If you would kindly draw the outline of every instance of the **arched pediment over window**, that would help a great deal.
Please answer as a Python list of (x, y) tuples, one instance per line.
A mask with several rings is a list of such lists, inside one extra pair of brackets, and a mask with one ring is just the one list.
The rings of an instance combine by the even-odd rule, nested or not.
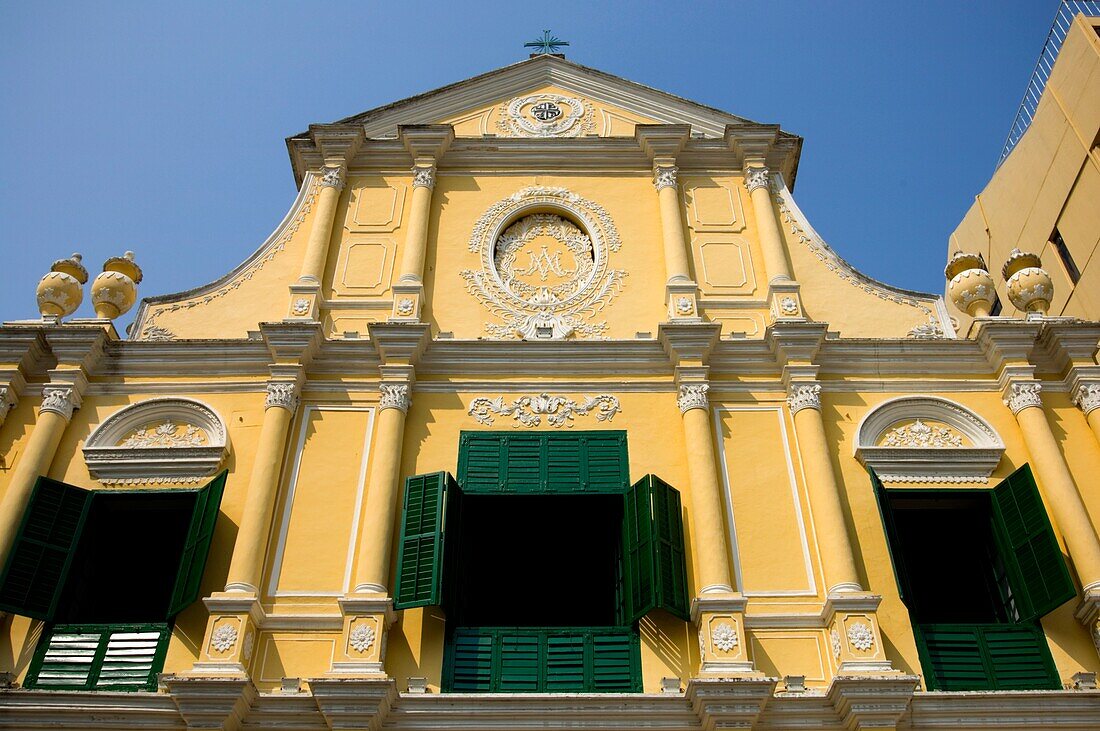
[(83, 449), (86, 463), (92, 476), (105, 484), (182, 484), (194, 483), (215, 474), (228, 452), (225, 424), (219, 415), (207, 405), (195, 400), (183, 398), (156, 398), (130, 405), (116, 412), (92, 432)]
[(1006, 447), (997, 432), (985, 421), (966, 408), (945, 398), (930, 396), (899, 397), (886, 401), (867, 414), (860, 424), (857, 433), (855, 456), (863, 464), (874, 471), (884, 483), (985, 483), (1001, 459)]

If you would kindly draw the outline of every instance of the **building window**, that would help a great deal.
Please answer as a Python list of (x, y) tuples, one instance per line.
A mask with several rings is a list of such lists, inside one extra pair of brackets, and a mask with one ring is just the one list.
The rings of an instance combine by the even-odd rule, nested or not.
[(46, 622), (24, 683), (29, 688), (84, 690), (156, 690), (156, 675), (162, 668), (174, 617), (197, 598), (225, 484), (225, 472), (199, 490), (86, 490), (42, 477), (36, 484), (0, 582), (0, 609)]
[(1050, 242), (1058, 254), (1064, 268), (1072, 284), (1076, 285), (1080, 279), (1080, 272), (1062, 236), (1056, 227), (1050, 237)]
[(413, 476), (406, 481), (395, 605), (398, 609), (429, 605), (443, 605), (447, 615), (443, 689), (458, 692), (637, 692), (641, 690), (638, 620), (656, 608), (688, 619), (681, 505), (678, 492), (652, 474), (630, 486), (625, 432), (593, 432), (505, 434), (497, 432), (464, 432), (461, 437), (457, 480), (444, 473)]
[(886, 489), (872, 472), (901, 596), (909, 611), (928, 690), (985, 690), (1058, 689), (1061, 685), (1038, 619), (1077, 595), (1028, 466), (1023, 467), (992, 490), (943, 489), (939, 490)]

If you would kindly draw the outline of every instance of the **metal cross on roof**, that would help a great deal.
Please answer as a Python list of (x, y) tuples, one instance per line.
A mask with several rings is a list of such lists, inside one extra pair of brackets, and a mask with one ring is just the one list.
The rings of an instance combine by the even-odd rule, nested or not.
[(544, 30), (542, 37), (533, 41), (525, 43), (523, 47), (538, 49), (533, 52), (536, 54), (548, 54), (557, 53), (561, 47), (570, 45), (569, 42), (563, 41), (551, 35), (550, 30)]

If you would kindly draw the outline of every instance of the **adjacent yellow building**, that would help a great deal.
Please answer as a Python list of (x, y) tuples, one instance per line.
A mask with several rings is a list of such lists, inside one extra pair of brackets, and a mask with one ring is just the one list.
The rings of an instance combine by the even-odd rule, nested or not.
[(1100, 493), (1089, 489), (1100, 467), (1100, 323), (1049, 316), (1051, 298), (1029, 290), (1029, 317), (976, 317), (961, 329), (942, 297), (890, 287), (856, 271), (818, 236), (792, 197), (802, 138), (546, 54), (288, 138), (299, 195), (267, 241), (222, 279), (186, 292), (143, 299), (127, 338), (110, 321), (133, 306), (142, 274), (131, 255), (109, 260), (90, 288), (98, 319), (71, 319), (90, 275), (78, 257), (57, 261), (37, 289), (42, 318), (0, 328), (0, 562), (1, 656), (11, 687), (0, 691), (0, 727), (21, 728), (866, 728), (1093, 728), (1099, 723)]

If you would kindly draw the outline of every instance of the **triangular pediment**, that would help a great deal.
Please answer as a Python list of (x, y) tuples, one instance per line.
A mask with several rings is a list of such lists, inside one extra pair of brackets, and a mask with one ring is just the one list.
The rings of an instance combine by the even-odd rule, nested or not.
[[(523, 133), (523, 117), (530, 119), (530, 107), (538, 101), (548, 101), (559, 108), (548, 112), (564, 122), (579, 112), (580, 122), (571, 124), (568, 131), (605, 136), (632, 136), (635, 124), (690, 124), (693, 133), (713, 137), (722, 137), (726, 124), (746, 124), (749, 120), (631, 81), (551, 55), (542, 55), (422, 94), (408, 98), (340, 120), (336, 124), (361, 124), (367, 138), (389, 137), (396, 134), (398, 125), (453, 124), (457, 135), (536, 136)], [(542, 97), (533, 103), (528, 97)]]

